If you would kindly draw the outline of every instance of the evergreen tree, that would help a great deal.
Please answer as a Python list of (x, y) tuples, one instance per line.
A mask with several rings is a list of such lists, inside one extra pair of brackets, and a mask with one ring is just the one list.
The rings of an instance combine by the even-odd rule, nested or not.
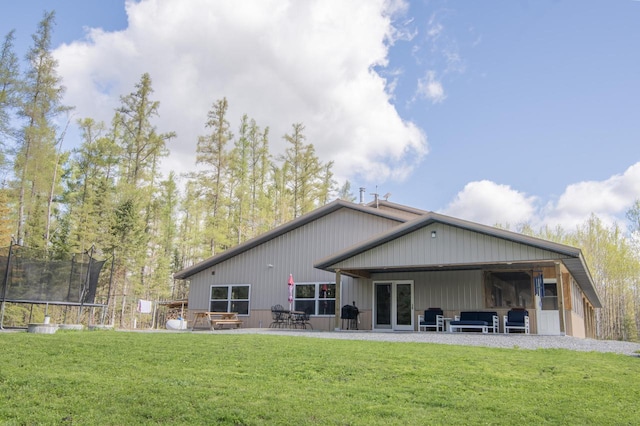
[(176, 136), (174, 132), (158, 134), (152, 120), (158, 116), (160, 103), (151, 99), (153, 92), (151, 76), (146, 72), (135, 86), (136, 91), (121, 97), (121, 107), (117, 110), (122, 130), (122, 138), (121, 142), (124, 156), (124, 178), (127, 184), (140, 188), (152, 184), (157, 176), (157, 166), (159, 159), (168, 155), (166, 147), (166, 141)]
[(206, 201), (206, 207), (209, 212), (204, 234), (209, 247), (210, 256), (216, 254), (217, 250), (227, 248), (230, 244), (230, 237), (227, 231), (229, 228), (226, 213), (228, 202), (225, 198), (225, 193), (228, 188), (229, 158), (226, 147), (233, 137), (226, 117), (228, 109), (228, 101), (224, 98), (215, 102), (207, 117), (206, 127), (212, 131), (207, 135), (198, 137), (196, 164), (201, 165), (205, 168), (198, 173), (198, 182), (202, 190), (202, 195)]
[(25, 75), (20, 104), (19, 114), (25, 123), (19, 133), (17, 154), (14, 163), (14, 173), (17, 179), (15, 183), (18, 194), (18, 202), (17, 235), (18, 241), (33, 247), (48, 247), (49, 241), (43, 237), (47, 232), (49, 205), (52, 199), (50, 195), (52, 186), (56, 184), (57, 161), (58, 157), (56, 148), (57, 140), (56, 134), (57, 130), (52, 119), (71, 108), (62, 105), (61, 101), (65, 90), (56, 72), (57, 62), (51, 54), (51, 40), (54, 22), (54, 12), (47, 12), (40, 23), (37, 31), (33, 38), (34, 44), (27, 54), (28, 68)]
[(61, 231), (56, 232), (56, 245), (58, 251), (73, 252), (84, 252), (94, 245), (101, 253), (111, 244), (108, 240), (108, 212), (113, 210), (113, 205), (115, 198), (115, 169), (117, 165), (120, 149), (114, 142), (113, 138), (106, 134), (104, 123), (97, 123), (92, 119), (86, 118), (77, 121), (81, 132), (83, 141), (82, 145), (73, 152), (65, 177), (66, 188), (62, 200), (66, 207), (64, 215), (59, 218), (59, 223), (65, 223)]
[(250, 237), (254, 237), (268, 230), (273, 222), (274, 215), (268, 193), (270, 179), (271, 161), (269, 151), (269, 128), (267, 127), (262, 132), (253, 119), (251, 120), (249, 136), (250, 152), (250, 159), (251, 163), (250, 170), (251, 176), (249, 182), (251, 201), (249, 224), (250, 233)]
[(336, 182), (333, 178), (333, 174), (332, 169), (334, 163), (335, 162), (331, 161), (325, 164), (324, 164), (321, 171), (320, 182), (318, 190), (318, 201), (319, 205), (324, 205), (330, 202), (334, 193), (335, 189)]
[(153, 121), (159, 114), (160, 102), (152, 100), (153, 91), (151, 77), (146, 72), (135, 86), (135, 91), (125, 96), (121, 96), (121, 105), (117, 110), (112, 132), (119, 146), (121, 154), (117, 187), (116, 212), (112, 220), (112, 235), (118, 243), (117, 248), (121, 261), (118, 273), (122, 280), (122, 301), (120, 317), (123, 325), (129, 294), (149, 298), (163, 290), (154, 287), (159, 281), (153, 278), (155, 265), (146, 261), (153, 256), (159, 239), (157, 233), (158, 228), (157, 199), (161, 196), (157, 184), (160, 175), (158, 168), (160, 159), (167, 156), (166, 141), (176, 136), (174, 132), (158, 133)]
[(357, 198), (356, 197), (351, 191), (351, 184), (349, 180), (346, 180), (344, 184), (342, 185), (338, 191), (338, 197), (339, 199), (351, 202), (355, 202)]
[(13, 132), (10, 125), (10, 120), (18, 105), (19, 68), (18, 59), (15, 53), (13, 44), (15, 31), (12, 30), (5, 36), (0, 53), (0, 171), (4, 168), (5, 162), (5, 151), (9, 145), (8, 141), (11, 137)]
[(11, 206), (14, 202), (10, 188), (6, 185), (7, 162), (7, 151), (10, 146), (14, 131), (11, 127), (11, 118), (18, 106), (19, 66), (13, 45), (15, 31), (11, 31), (5, 36), (0, 53), (0, 247), (4, 247), (11, 243), (11, 236), (13, 232), (13, 218)]
[(238, 137), (234, 143), (234, 147), (229, 156), (230, 161), (229, 174), (229, 193), (230, 205), (229, 212), (230, 216), (231, 230), (234, 234), (232, 242), (238, 244), (247, 239), (248, 229), (248, 219), (250, 204), (249, 186), (250, 170), (249, 158), (250, 154), (250, 143), (249, 139), (250, 135), (249, 119), (245, 113), (241, 120)]
[(292, 200), (292, 211), (293, 217), (297, 217), (310, 211), (327, 201), (333, 184), (331, 171), (332, 163), (324, 166), (317, 157), (313, 144), (304, 145), (304, 126), (300, 123), (292, 124), (292, 134), (284, 134), (284, 138), (290, 145), (281, 158), (283, 162), (284, 179)]

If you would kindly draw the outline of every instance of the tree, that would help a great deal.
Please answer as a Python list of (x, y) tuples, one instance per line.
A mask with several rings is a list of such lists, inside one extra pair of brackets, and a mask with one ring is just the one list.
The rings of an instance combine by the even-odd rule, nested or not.
[(209, 215), (205, 229), (205, 237), (209, 245), (210, 255), (214, 255), (219, 248), (223, 249), (229, 245), (229, 236), (226, 231), (228, 228), (223, 210), (226, 204), (224, 197), (229, 164), (229, 155), (226, 151), (226, 146), (233, 137), (226, 117), (228, 106), (228, 101), (224, 98), (215, 102), (207, 115), (206, 128), (212, 130), (209, 134), (198, 138), (196, 154), (196, 164), (206, 168), (198, 173), (198, 182), (202, 189), (207, 204)]
[(269, 129), (267, 126), (262, 132), (253, 119), (251, 120), (249, 133), (250, 155), (251, 164), (250, 169), (251, 176), (249, 182), (251, 201), (249, 224), (250, 232), (250, 237), (254, 237), (259, 234), (268, 230), (273, 222), (274, 215), (268, 193), (268, 185), (271, 179), (270, 173), (271, 167), (271, 157), (269, 153)]
[[(630, 222), (631, 244), (633, 248), (634, 256), (637, 262), (640, 262), (640, 199), (636, 199), (633, 205), (627, 212), (627, 218)], [(640, 276), (637, 274), (632, 285), (633, 299), (633, 305), (635, 313), (635, 317), (636, 329), (640, 331)]]
[[(159, 115), (160, 102), (152, 100), (153, 91), (151, 76), (145, 72), (135, 86), (135, 91), (121, 98), (121, 105), (117, 110), (115, 124), (118, 128), (117, 133), (122, 155), (120, 177), (117, 187), (121, 214), (115, 216), (116, 230), (123, 240), (119, 247), (120, 257), (123, 261), (123, 296), (121, 318), (125, 315), (127, 295), (128, 291), (146, 298), (168, 288), (161, 289), (155, 288), (160, 281), (154, 276), (157, 264), (149, 260), (154, 258), (160, 238), (158, 234), (159, 209), (161, 194), (157, 185), (160, 174), (158, 169), (160, 160), (169, 154), (165, 142), (176, 136), (174, 132), (159, 133), (153, 122)], [(126, 228), (126, 235), (119, 231)]]
[(297, 217), (312, 210), (318, 206), (325, 203), (333, 185), (331, 172), (332, 162), (326, 166), (322, 164), (316, 154), (313, 144), (304, 145), (304, 127), (300, 122), (292, 125), (292, 134), (285, 134), (284, 138), (290, 145), (285, 151), (284, 155), (280, 158), (283, 163), (284, 178), (292, 200), (293, 217)]
[(233, 240), (237, 245), (247, 238), (248, 231), (248, 220), (250, 205), (249, 183), (250, 173), (250, 165), (249, 161), (250, 151), (250, 128), (248, 116), (244, 114), (241, 120), (239, 131), (239, 136), (234, 143), (234, 147), (230, 154), (229, 159), (230, 164), (229, 171), (229, 192), (230, 206), (229, 210), (231, 227), (231, 232), (235, 233)]
[(5, 161), (5, 157), (4, 152), (7, 147), (6, 140), (11, 137), (13, 132), (11, 128), (10, 121), (12, 114), (18, 105), (19, 67), (18, 60), (14, 50), (13, 44), (15, 31), (11, 30), (5, 37), (0, 53), (0, 152), (0, 170), (4, 167)]
[(84, 252), (94, 245), (101, 251), (110, 245), (108, 238), (108, 212), (112, 211), (115, 198), (115, 173), (120, 149), (106, 132), (104, 122), (97, 123), (91, 118), (77, 120), (82, 136), (83, 144), (73, 151), (65, 176), (65, 190), (62, 197), (62, 201), (66, 208), (64, 212), (58, 219), (61, 228), (57, 230), (54, 245), (57, 251), (72, 252)]
[[(13, 131), (11, 127), (10, 120), (18, 105), (18, 96), (19, 74), (18, 59), (14, 52), (13, 47), (14, 35), (15, 31), (10, 31), (5, 38), (0, 53), (0, 177), (5, 175), (6, 157), (5, 153), (9, 146), (8, 141), (13, 135)], [(7, 187), (4, 177), (0, 183), (0, 246), (3, 247), (11, 243), (12, 225), (12, 210), (11, 208), (12, 200), (10, 188)]]
[(356, 197), (351, 191), (351, 185), (350, 181), (346, 180), (344, 184), (342, 185), (338, 191), (338, 197), (339, 199), (351, 202), (355, 202), (357, 198)]
[(330, 202), (331, 197), (335, 190), (335, 186), (336, 182), (333, 178), (333, 174), (332, 169), (334, 163), (331, 161), (323, 165), (321, 172), (320, 179), (320, 183), (318, 189), (318, 202), (320, 205), (324, 205)]
[(25, 122), (19, 134), (18, 147), (14, 165), (14, 173), (17, 178), (18, 203), (17, 235), (18, 241), (34, 247), (48, 247), (49, 239), (42, 236), (48, 234), (46, 228), (48, 221), (47, 213), (50, 211), (51, 193), (56, 184), (57, 156), (56, 146), (58, 141), (56, 134), (57, 129), (53, 123), (54, 118), (71, 109), (61, 104), (64, 88), (56, 72), (57, 62), (51, 54), (51, 41), (55, 12), (46, 12), (33, 38), (34, 44), (27, 54), (28, 68), (25, 75), (23, 89), (21, 93), (19, 115)]
[(121, 107), (117, 110), (120, 123), (122, 127), (122, 147), (124, 155), (124, 176), (127, 183), (136, 187), (152, 185), (157, 175), (157, 167), (159, 159), (168, 155), (166, 148), (166, 141), (176, 136), (173, 132), (158, 134), (152, 120), (159, 115), (160, 102), (150, 100), (153, 93), (151, 76), (147, 73), (143, 73), (139, 82), (135, 86), (135, 91), (125, 96), (121, 96)]

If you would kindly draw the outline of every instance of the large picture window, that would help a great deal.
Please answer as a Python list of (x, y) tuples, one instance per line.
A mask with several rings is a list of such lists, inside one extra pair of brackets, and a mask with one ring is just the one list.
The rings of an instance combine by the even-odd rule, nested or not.
[(335, 283), (301, 283), (295, 285), (294, 294), (294, 310), (298, 311), (302, 311), (314, 316), (335, 315), (335, 295), (336, 287)]
[(250, 285), (246, 284), (242, 284), (240, 285), (216, 285), (211, 287), (210, 311), (215, 312), (236, 312), (240, 315), (249, 315), (250, 289)]
[(529, 308), (533, 306), (532, 291), (532, 281), (531, 277), (528, 273), (521, 271), (506, 271), (504, 272), (493, 272), (487, 273), (485, 280), (485, 306), (488, 308), (500, 308), (523, 307)]

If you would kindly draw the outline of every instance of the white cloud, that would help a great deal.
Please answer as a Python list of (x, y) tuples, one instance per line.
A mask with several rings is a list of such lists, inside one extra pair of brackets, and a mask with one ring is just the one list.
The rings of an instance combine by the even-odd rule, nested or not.
[(391, 102), (388, 82), (373, 69), (387, 65), (389, 44), (403, 35), (394, 28), (392, 15), (407, 8), (402, 1), (297, 1), (263, 0), (245, 1), (241, 8), (234, 2), (144, 0), (127, 2), (128, 28), (116, 33), (91, 28), (85, 40), (61, 46), (55, 52), (67, 91), (64, 103), (76, 106), (77, 114), (109, 122), (121, 96), (130, 93), (143, 73), (148, 72), (153, 79), (154, 99), (161, 102), (158, 131), (176, 131), (179, 137), (168, 144), (172, 154), (164, 168), (182, 172), (193, 168), (197, 136), (205, 133), (204, 124), (207, 112), (215, 100), (225, 97), (229, 100), (229, 120), (234, 131), (238, 128), (240, 117), (245, 113), (263, 127), (270, 126), (272, 152), (280, 154), (284, 150), (283, 134), (291, 131), (291, 123), (305, 123), (307, 141), (314, 144), (322, 161), (335, 161), (334, 171), (338, 177), (368, 179), (378, 183), (390, 178), (405, 178), (427, 153), (426, 136), (417, 126), (402, 119)]
[(443, 33), (444, 27), (441, 22), (437, 21), (435, 13), (430, 16), (428, 21), (426, 33), (427, 37), (431, 39), (436, 39)]
[(625, 213), (640, 196), (640, 161), (630, 167), (622, 174), (618, 174), (602, 181), (586, 181), (569, 185), (556, 202), (550, 202), (541, 207), (539, 197), (531, 196), (505, 185), (501, 185), (487, 180), (470, 182), (458, 193), (453, 201), (444, 209), (443, 213), (468, 220), (489, 225), (501, 224), (508, 225), (514, 230), (517, 225), (528, 223), (535, 229), (546, 225), (552, 228), (559, 226), (568, 230), (573, 230), (579, 225), (584, 224), (593, 213), (607, 225), (612, 225), (615, 221), (625, 230)]
[(446, 97), (442, 83), (436, 78), (436, 73), (432, 70), (428, 70), (424, 78), (419, 79), (418, 82), (417, 95), (425, 98), (429, 100), (434, 104), (442, 102)]
[(584, 223), (593, 212), (607, 224), (623, 221), (626, 212), (636, 199), (640, 199), (640, 161), (630, 167), (622, 174), (615, 175), (603, 181), (588, 181), (576, 183), (568, 186), (556, 202), (546, 207), (545, 222), (553, 226), (560, 225), (568, 229), (573, 229), (578, 225)]
[(491, 226), (497, 224), (513, 226), (527, 222), (535, 215), (537, 198), (512, 189), (509, 185), (502, 185), (486, 180), (469, 182), (442, 213)]

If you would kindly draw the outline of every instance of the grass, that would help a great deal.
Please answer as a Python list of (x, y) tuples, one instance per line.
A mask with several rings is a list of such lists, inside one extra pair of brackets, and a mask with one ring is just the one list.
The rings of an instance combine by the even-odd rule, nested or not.
[(54, 335), (0, 333), (0, 424), (249, 424), (542, 424), (637, 424), (640, 414), (640, 359), (622, 355), (551, 350), (503, 349), (426, 344), (331, 340), (276, 335), (190, 334), (103, 332), (59, 332)]

